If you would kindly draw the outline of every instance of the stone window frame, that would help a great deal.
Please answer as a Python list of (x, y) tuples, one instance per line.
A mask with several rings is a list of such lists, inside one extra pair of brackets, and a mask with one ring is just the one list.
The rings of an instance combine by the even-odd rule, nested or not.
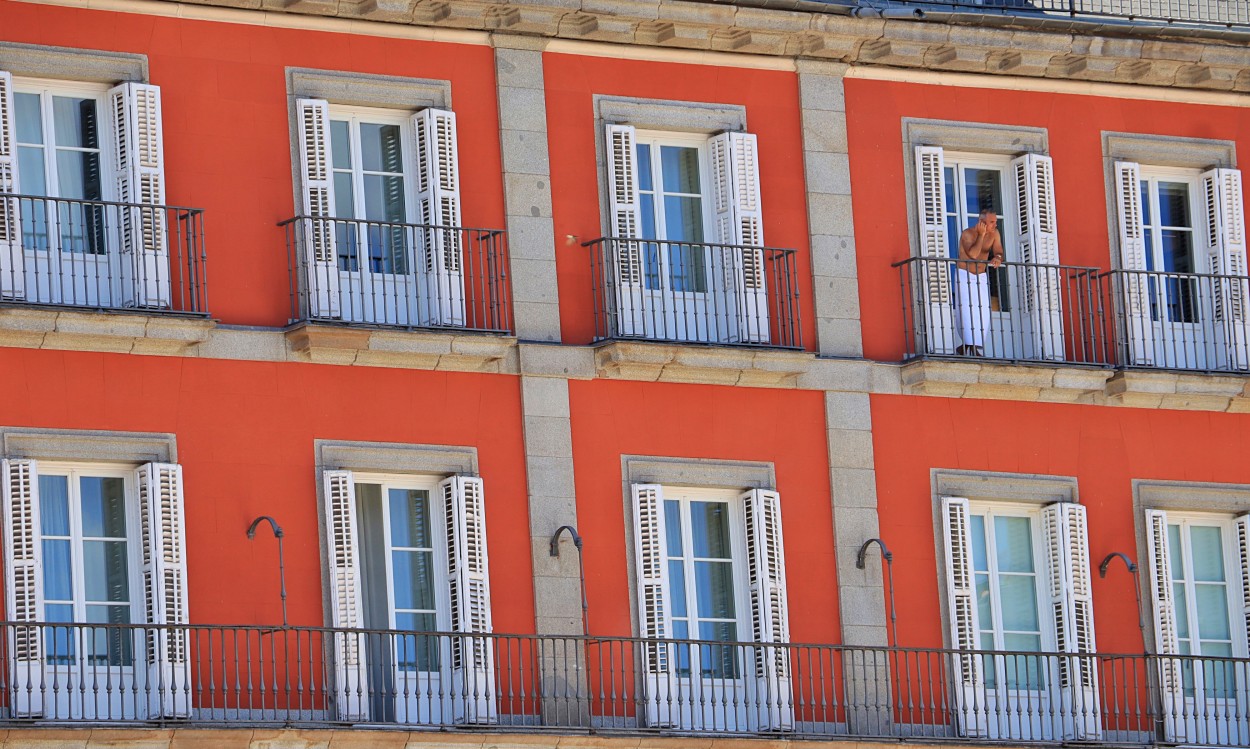
[(626, 552), (627, 582), (632, 636), (640, 636), (637, 602), (638, 590), (634, 534), (632, 484), (641, 483), (729, 490), (744, 492), (751, 489), (776, 489), (775, 464), (771, 462), (709, 459), (632, 455), (622, 455), (622, 506), (625, 529), (624, 539)]
[[(631, 125), (639, 129), (701, 134), (709, 136), (724, 132), (747, 132), (747, 109), (745, 105), (594, 94), (593, 99), (597, 183), (600, 190), (601, 236), (610, 236), (612, 224), (608, 196), (608, 179), (604, 137), (605, 126), (609, 124)], [(705, 192), (711, 188), (705, 185)]]
[(916, 146), (938, 146), (946, 150), (1014, 156), (1029, 153), (1049, 155), (1048, 128), (1037, 127), (904, 117), (901, 124), (907, 221), (909, 244), (909, 257), (919, 257), (919, 243), (915, 151)]
[(1233, 517), (1250, 513), (1250, 484), (1174, 481), (1146, 479), (1132, 479), (1132, 504), (1135, 552), (1138, 568), (1137, 583), (1141, 592), (1141, 610), (1139, 614), (1144, 645), (1147, 652), (1156, 653), (1153, 599), (1150, 592), (1152, 588), (1145, 511), (1151, 509), (1173, 512), (1196, 513)]
[(297, 100), (303, 98), (324, 99), (335, 105), (375, 107), (413, 112), (428, 108), (452, 109), (451, 80), (429, 79), (294, 67), (287, 67), (286, 72), (286, 84), (294, 215), (302, 211), (303, 193)]
[(946, 575), (946, 554), (941, 502), (943, 496), (965, 497), (971, 501), (1011, 503), (1041, 507), (1058, 502), (1081, 503), (1077, 477), (1050, 475), (935, 468), (931, 470), (931, 495), (933, 534), (935, 546), (936, 580), (940, 608), (939, 613), (944, 648), (952, 649), (951, 627)]
[(102, 430), (83, 430), (16, 427), (0, 427), (0, 452), (7, 458), (26, 458), (40, 460), (68, 462), (121, 463), (137, 466), (149, 462), (178, 463), (176, 437), (173, 433), (155, 433)]
[(1204, 171), (1219, 167), (1236, 167), (1236, 141), (1109, 131), (1102, 131), (1101, 136), (1104, 172), (1105, 200), (1109, 242), (1108, 268), (1120, 269), (1121, 257), (1115, 167), (1116, 161), (1132, 161), (1144, 166), (1173, 167)]
[(90, 49), (0, 42), (0, 69), (21, 77), (105, 83), (112, 85), (125, 82), (148, 83), (150, 78), (147, 55)]

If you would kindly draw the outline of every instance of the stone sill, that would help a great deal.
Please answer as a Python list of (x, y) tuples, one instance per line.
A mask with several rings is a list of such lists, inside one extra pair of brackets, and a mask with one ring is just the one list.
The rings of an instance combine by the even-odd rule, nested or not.
[(190, 349), (208, 340), (217, 324), (208, 318), (141, 310), (91, 311), (48, 307), (0, 306), (0, 346), (150, 355), (178, 356), (187, 354)]
[(1013, 364), (967, 361), (921, 360), (905, 364), (901, 367), (902, 393), (908, 394), (952, 397), (1122, 406), (1142, 408), (1239, 412), (1250, 412), (1250, 376), (1139, 370), (1122, 370), (1074, 365)]
[(374, 329), (347, 325), (301, 323), (286, 329), (285, 337), (292, 360), (326, 364), (372, 366), (447, 371), (497, 373), (517, 371), (517, 346), (515, 337), (453, 331), (407, 330)]
[(816, 355), (810, 352), (716, 346), (700, 346), (654, 342), (615, 341), (596, 345), (595, 350), (595, 370), (599, 377), (613, 379), (780, 388), (795, 388), (799, 386), (799, 377), (809, 371), (816, 361)]

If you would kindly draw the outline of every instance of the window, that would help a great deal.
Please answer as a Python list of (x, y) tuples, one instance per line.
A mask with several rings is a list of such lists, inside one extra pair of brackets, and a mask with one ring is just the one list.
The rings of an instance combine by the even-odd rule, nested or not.
[[(794, 726), (788, 650), (772, 645), (789, 642), (784, 557), (779, 494), (766, 490), (737, 491), (633, 483), (634, 534), (640, 636), (657, 643), (644, 646), (646, 725), (715, 730), (779, 730)], [(706, 644), (719, 642), (753, 642), (752, 648)]]
[[(1007, 181), (1004, 174), (1009, 168), (1009, 158), (989, 155), (947, 153), (943, 173), (945, 188), (945, 212), (949, 253), (952, 258), (958, 257), (962, 231), (976, 225), (980, 219), (980, 210), (993, 210), (998, 218), (998, 227), (1009, 262), (1019, 260), (1014, 241), (1015, 236), (1009, 225), (1010, 218), (1004, 186)], [(1009, 296), (1007, 268), (988, 271), (990, 309), (996, 312), (1009, 312), (1011, 305)]]
[(416, 142), (409, 130), (408, 117), (385, 111), (355, 110), (333, 107), (331, 111), (330, 134), (336, 217), (380, 223), (338, 224), (338, 264), (341, 271), (380, 273), (406, 274), (411, 265), (405, 232), (393, 224), (406, 222), (411, 211), (409, 203), (411, 192), (406, 186), (412, 172), (411, 158), (403, 144)]
[[(1234, 657), (1234, 645), (1231, 613), (1240, 603), (1232, 598), (1233, 588), (1230, 584), (1230, 571), (1237, 568), (1231, 556), (1233, 531), (1230, 520), (1214, 518), (1186, 518), (1174, 515), (1168, 519), (1168, 543), (1177, 627), (1178, 652), (1185, 655), (1220, 657)], [(1232, 663), (1206, 660), (1196, 674), (1192, 662), (1186, 663), (1184, 674), (1186, 696), (1192, 697), (1198, 689), (1208, 696), (1231, 697), (1235, 686)]]
[[(1042, 604), (1039, 598), (1040, 543), (1037, 513), (1002, 507), (972, 506), (970, 515), (973, 565), (979, 613), (979, 649), (1022, 652), (1039, 652), (1045, 649), (1039, 613)], [(1040, 689), (1046, 687), (1040, 661), (1028, 658), (1010, 657), (1005, 659), (1006, 673), (1002, 676), (1008, 689)], [(990, 690), (996, 687), (998, 678), (995, 661), (987, 662), (986, 685)]]
[(646, 288), (656, 290), (663, 288), (678, 292), (706, 292), (709, 251), (704, 245), (707, 203), (703, 193), (707, 181), (707, 137), (638, 132), (637, 155), (641, 225), (641, 238), (664, 240), (665, 244), (646, 244), (643, 257)]
[(1146, 270), (1161, 274), (1150, 278), (1150, 302), (1152, 320), (1159, 321), (1165, 319), (1171, 323), (1198, 323), (1196, 279), (1186, 276), (1207, 271), (1196, 252), (1197, 245), (1193, 219), (1197, 212), (1196, 204), (1198, 173), (1143, 169), (1141, 182), (1142, 210)]

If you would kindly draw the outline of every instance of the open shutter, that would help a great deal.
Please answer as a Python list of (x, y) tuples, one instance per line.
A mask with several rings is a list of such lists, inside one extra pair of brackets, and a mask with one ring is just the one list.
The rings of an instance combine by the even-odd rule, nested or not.
[(170, 307), (171, 283), (165, 208), (165, 183), (160, 88), (154, 85), (126, 82), (109, 90), (110, 115), (115, 138), (117, 201), (130, 205), (120, 210), (122, 298), (128, 307), (165, 308)]
[(755, 658), (756, 697), (752, 702), (752, 709), (757, 712), (758, 730), (771, 731), (794, 729), (794, 713), (790, 656), (786, 574), (779, 493), (755, 488), (741, 496), (745, 509), (750, 595)]
[(43, 592), (39, 534), (40, 525), (37, 461), (24, 459), (7, 459), (0, 462), (3, 469), (4, 552), (5, 570), (6, 613), (9, 621), (14, 623), (8, 630), (10, 707), (13, 715), (23, 717), (40, 717), (43, 713), (44, 676), (43, 663), (43, 635), (37, 627), (21, 627), (22, 622), (37, 622), (43, 619)]
[(456, 120), (455, 112), (430, 108), (419, 112), (411, 119), (417, 142), (418, 180), (417, 197), (421, 223), (429, 227), (421, 232), (423, 243), (421, 258), (425, 295), (418, 303), (418, 319), (424, 324), (443, 326), (465, 326), (465, 297), (462, 253), (460, 181), (459, 177)]
[[(952, 650), (977, 650), (979, 626), (973, 569), (969, 503), (966, 498), (942, 497), (943, 531), (946, 550), (946, 575), (951, 644)], [(987, 734), (988, 726), (982, 656), (973, 654), (952, 656), (951, 671), (955, 682), (952, 702), (960, 735), (967, 737), (983, 736)]]
[(922, 259), (919, 272), (912, 275), (912, 285), (917, 294), (918, 318), (924, 320), (926, 351), (933, 354), (953, 354), (955, 349), (955, 341), (951, 289), (951, 264), (943, 261), (950, 257), (946, 220), (946, 203), (943, 148), (931, 146), (918, 146), (915, 150), (917, 209), (919, 225), (919, 254)]
[(137, 468), (135, 475), (140, 507), (142, 539), (142, 573), (146, 611), (146, 623), (154, 626), (147, 633), (145, 647), (148, 670), (148, 717), (189, 717), (191, 685), (188, 633), (185, 627), (189, 623), (186, 574), (182, 468), (178, 464), (148, 463)]
[(723, 298), (728, 301), (729, 310), (716, 309), (714, 314), (725, 317), (723, 329), (731, 342), (768, 342), (770, 338), (763, 231), (757, 148), (757, 137), (752, 133), (728, 132), (713, 137), (709, 140), (713, 188), (713, 208), (718, 242), (729, 246), (722, 249), (726, 288)]
[(357, 541), (358, 537), (354, 479), (351, 471), (329, 470), (323, 472), (323, 492), (326, 552), (330, 579), (330, 610), (332, 628), (357, 631), (335, 633), (333, 650), (335, 682), (334, 689), (337, 717), (341, 721), (356, 722), (368, 719), (368, 695), (365, 637), (359, 630), (363, 625), (363, 602)]
[[(1089, 560), (1086, 507), (1067, 502), (1049, 505), (1042, 510), (1042, 522), (1049, 563), (1049, 596), (1058, 652), (1081, 655), (1094, 653), (1096, 649), (1093, 626), (1093, 608)], [(1060, 695), (1059, 715), (1065, 740), (1098, 740), (1101, 736), (1096, 659), (1089, 657), (1059, 658), (1058, 664)]]
[[(665, 546), (667, 539), (662, 486), (653, 484), (632, 484), (635, 560), (637, 580), (639, 636), (645, 640), (666, 640), (670, 635), (667, 599), (669, 593)], [(676, 713), (679, 698), (673, 665), (674, 652), (670, 643), (658, 642), (642, 645), (643, 685), (646, 725), (650, 727), (675, 727), (680, 718)]]
[(609, 214), (613, 241), (609, 243), (604, 260), (605, 272), (612, 275), (604, 281), (607, 288), (615, 288), (615, 334), (623, 336), (646, 336), (643, 296), (642, 247), (634, 240), (641, 237), (641, 219), (636, 148), (636, 132), (633, 126), (608, 124), (605, 128), (608, 182)]
[[(25, 299), (25, 267), (22, 240), (20, 206), (17, 198), (0, 198), (0, 297), (11, 299)], [(16, 121), (15, 98), (12, 76), (9, 72), (0, 70), (0, 194), (16, 194), (18, 189), (18, 166), (16, 140)]]
[(1242, 628), (1239, 634), (1243, 639), (1243, 645), (1250, 650), (1250, 515), (1243, 515), (1235, 518), (1241, 589), (1242, 613), (1241, 622)]
[(299, 156), (301, 165), (302, 225), (300, 231), (305, 272), (303, 278), (308, 306), (307, 314), (314, 318), (336, 318), (340, 316), (340, 277), (337, 263), (336, 228), (332, 218), (334, 208), (333, 181), (330, 163), (330, 122), (328, 101), (319, 99), (299, 99), (297, 103)]
[(1215, 278), (1214, 303), (1215, 340), (1219, 357), (1232, 369), (1246, 370), (1250, 364), (1247, 348), (1248, 306), (1250, 299), (1247, 276), (1246, 244), (1241, 173), (1238, 169), (1215, 169), (1204, 173), (1201, 177), (1207, 228), (1207, 246), (1211, 273), (1234, 278)]
[(1119, 291), (1122, 310), (1120, 323), (1127, 350), (1121, 353), (1129, 364), (1152, 366), (1155, 360), (1155, 335), (1152, 317), (1150, 286), (1147, 270), (1139, 165), (1132, 162), (1116, 162), (1114, 166), (1120, 250), (1121, 283)]
[(1149, 574), (1154, 615), (1155, 651), (1158, 656), (1158, 677), (1165, 732), (1170, 741), (1184, 734), (1184, 699), (1181, 661), (1165, 657), (1179, 654), (1177, 626), (1177, 614), (1175, 609), (1168, 537), (1168, 524), (1166, 512), (1157, 510), (1146, 510), (1147, 549), (1149, 557)]
[(1017, 189), (1017, 244), (1021, 253), (1026, 323), (1030, 329), (1024, 345), (1034, 347), (1033, 358), (1062, 361), (1064, 353), (1060, 271), (1054, 267), (1060, 263), (1055, 217), (1052, 159), (1048, 156), (1029, 153), (1013, 160), (1012, 167)]
[(496, 693), (494, 671), (494, 639), (483, 636), (492, 632), (489, 576), (483, 483), (479, 477), (453, 476), (440, 483), (445, 505), (451, 620), (451, 632), (460, 633), (451, 643), (452, 697), (456, 722), (463, 724), (483, 724), (497, 722)]

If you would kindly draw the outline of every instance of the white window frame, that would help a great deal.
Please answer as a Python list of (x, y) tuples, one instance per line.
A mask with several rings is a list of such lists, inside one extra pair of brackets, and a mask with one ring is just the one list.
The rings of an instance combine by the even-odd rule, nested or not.
[(1191, 225), (1189, 229), (1193, 238), (1191, 246), (1194, 263), (1194, 274), (1210, 273), (1209, 260), (1201, 250), (1205, 241), (1201, 235), (1204, 230), (1200, 220), (1204, 213), (1201, 200), (1201, 169), (1153, 166), (1148, 164), (1140, 164), (1140, 180), (1148, 185), (1148, 192), (1142, 195), (1143, 208), (1149, 210), (1154, 224), (1146, 224), (1143, 217), (1143, 229), (1152, 233), (1152, 242), (1145, 248), (1149, 262), (1153, 265), (1155, 273), (1166, 273), (1160, 262), (1163, 258), (1160, 216), (1158, 201), (1158, 185), (1160, 181), (1185, 183), (1188, 187)]
[[(1229, 618), (1228, 624), (1231, 638), (1232, 658), (1247, 658), (1247, 644), (1244, 636), (1237, 636), (1244, 629), (1237, 619), (1237, 613), (1243, 605), (1239, 597), (1242, 583), (1237, 548), (1236, 521), (1234, 516), (1223, 514), (1176, 512), (1167, 511), (1167, 526), (1180, 525), (1183, 549), (1192, 552), (1191, 544), (1185, 537), (1186, 529), (1193, 525), (1216, 526), (1220, 531), (1224, 554), (1225, 584)], [(1173, 603), (1177, 616), (1185, 615), (1189, 626), (1191, 651), (1188, 655), (1201, 656), (1197, 624), (1197, 601), (1194, 592), (1192, 554), (1188, 552), (1183, 559), (1186, 576), (1185, 584), (1187, 605), (1184, 613)], [(1173, 574), (1175, 573), (1176, 550), (1169, 548)], [(1152, 611), (1153, 616), (1157, 616), (1157, 611)], [(1226, 657), (1216, 655), (1205, 657)]]
[[(44, 174), (46, 198), (60, 198), (56, 161), (55, 124), (53, 116), (52, 97), (65, 96), (94, 99), (97, 105), (97, 136), (99, 140), (101, 195), (100, 200), (114, 200), (116, 195), (115, 148), (116, 135), (110, 132), (108, 102), (109, 85), (89, 82), (56, 80), (14, 76), (15, 108), (17, 94), (40, 94), (40, 105), (45, 143)], [(22, 183), (22, 174), (19, 169), (17, 189), (18, 194), (28, 194)], [(25, 144), (15, 140), (15, 146), (29, 146), (35, 144)]]
[[(649, 194), (653, 197), (654, 226), (659, 249), (659, 267), (653, 269), (659, 281), (659, 287), (646, 289), (651, 292), (677, 295), (690, 294), (713, 294), (718, 290), (716, 275), (713, 271), (711, 254), (706, 247), (702, 250), (703, 258), (704, 291), (676, 290), (671, 288), (671, 246), (662, 243), (680, 241), (669, 239), (662, 195), (691, 196), (687, 193), (670, 193), (663, 190), (663, 179), (661, 149), (665, 146), (697, 149), (699, 166), (701, 221), (701, 238), (697, 243), (715, 243), (716, 239), (708, 236), (714, 226), (709, 147), (710, 139), (706, 134), (638, 129), (635, 134), (635, 154), (639, 145), (648, 145), (651, 150), (651, 162), (648, 166), (652, 180), (652, 189), (644, 192), (639, 178), (639, 195)], [(648, 275), (644, 256), (643, 283), (646, 288)], [(639, 209), (640, 218), (643, 211), (640, 198)], [(637, 165), (641, 173), (642, 163)]]
[[(1011, 163), (1014, 157), (1008, 155), (979, 152), (944, 150), (944, 168), (954, 168), (955, 212), (957, 234), (948, 250), (952, 257), (958, 257), (959, 237), (966, 228), (965, 223), (969, 213), (966, 204), (966, 196), (961, 179), (961, 173), (964, 168), (985, 169), (992, 169), (1000, 172), (1000, 182), (1002, 210), (998, 215), (1000, 223), (1005, 216), (1011, 220), (1017, 212), (1015, 202), (1017, 198), (1011, 186), (1015, 178), (1011, 171)], [(1010, 237), (1000, 231), (1007, 262), (1019, 262), (1019, 251), (1014, 240), (1015, 227)], [(943, 205), (943, 217), (948, 220), (952, 215)]]
[[(1044, 599), (1044, 593), (1050, 585), (1052, 572), (1044, 554), (1045, 540), (1043, 535), (1041, 506), (1029, 504), (970, 500), (969, 505), (969, 516), (1008, 517), (1024, 517), (1029, 519), (1033, 546), (1033, 558), (1035, 581), (1035, 594), (1040, 634), (1040, 652), (1055, 652), (1056, 646), (1053, 618), (1047, 615), (1050, 604)], [(998, 626), (990, 628), (995, 640), (994, 650), (1009, 650), (1002, 645), (1004, 633), (1001, 627), (1001, 596), (998, 592), (997, 565), (992, 532), (987, 522), (986, 550), (990, 571), (993, 613)], [(978, 632), (978, 649), (981, 649), (980, 638), (985, 629), (985, 623), (981, 622), (982, 630)], [(1043, 690), (1052, 688), (1047, 674), (1048, 681)], [(973, 568), (974, 590), (977, 571)], [(969, 559), (972, 564), (971, 548)], [(1003, 677), (999, 674), (1000, 682)]]

